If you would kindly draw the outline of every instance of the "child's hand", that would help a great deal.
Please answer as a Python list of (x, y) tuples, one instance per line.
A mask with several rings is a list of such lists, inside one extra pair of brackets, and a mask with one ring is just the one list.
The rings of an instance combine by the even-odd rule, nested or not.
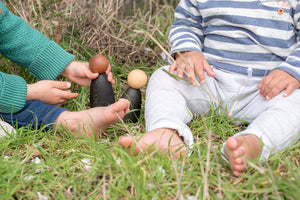
[[(91, 71), (89, 67), (89, 63), (85, 62), (80, 62), (72, 61), (61, 74), (63, 76), (76, 83), (80, 85), (85, 86), (90, 84), (91, 80), (97, 78), (99, 74), (91, 72)], [(111, 72), (111, 67), (109, 64), (109, 66), (105, 73), (107, 74), (107, 78), (110, 83), (113, 84), (115, 83), (113, 76)]]
[(78, 93), (73, 93), (69, 90), (65, 90), (70, 88), (71, 87), (71, 83), (67, 82), (55, 81), (47, 80), (43, 80), (37, 82), (33, 84), (28, 84), (27, 87), (27, 92), (26, 101), (31, 100), (39, 100), (47, 104), (54, 105), (63, 103), (70, 99), (76, 98), (78, 95)]
[(298, 80), (294, 77), (288, 73), (282, 70), (278, 69), (276, 69), (263, 79), (258, 86), (259, 91), (260, 89), (260, 94), (264, 99), (269, 100), (271, 99), (281, 92), (281, 91), (286, 90), (283, 94), (284, 98), (290, 95), (296, 88), (299, 88), (300, 84)]
[(205, 83), (205, 81), (204, 70), (210, 76), (215, 76), (215, 74), (205, 58), (201, 53), (193, 51), (187, 51), (176, 55), (176, 62), (172, 63), (169, 69), (169, 72), (173, 74), (174, 74), (176, 69), (177, 73), (177, 76), (182, 78), (185, 70), (190, 76), (189, 78), (195, 87), (196, 83), (195, 74), (195, 71), (201, 83)]

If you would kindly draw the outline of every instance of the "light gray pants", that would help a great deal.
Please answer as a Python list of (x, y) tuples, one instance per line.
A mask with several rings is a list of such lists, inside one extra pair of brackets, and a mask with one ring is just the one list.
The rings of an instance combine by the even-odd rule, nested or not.
[[(228, 112), (232, 111), (231, 117), (240, 119), (250, 123), (247, 129), (234, 135), (235, 136), (246, 134), (252, 134), (261, 139), (263, 146), (260, 159), (267, 159), (271, 154), (284, 149), (290, 145), (295, 143), (299, 138), (300, 124), (300, 90), (296, 89), (289, 97), (283, 97), (281, 93), (269, 101), (265, 100), (260, 96), (257, 87), (262, 78), (258, 77), (244, 75), (228, 72), (213, 67), (213, 69), (217, 76), (213, 77), (206, 76), (206, 84), (202, 85), (204, 87), (192, 87), (188, 81), (182, 80), (177, 80), (161, 69), (168, 71), (169, 66), (165, 66), (155, 71), (151, 77), (147, 88), (146, 97), (145, 110), (146, 130), (151, 131), (160, 128), (167, 128), (176, 129), (187, 145), (191, 147), (193, 143), (193, 136), (190, 129), (186, 124), (192, 120), (194, 114), (202, 114), (208, 111), (211, 107), (211, 105), (218, 106), (216, 102), (219, 101), (224, 109), (225, 107)], [(218, 101), (213, 100), (214, 96)], [(184, 78), (188, 80), (186, 76)]]

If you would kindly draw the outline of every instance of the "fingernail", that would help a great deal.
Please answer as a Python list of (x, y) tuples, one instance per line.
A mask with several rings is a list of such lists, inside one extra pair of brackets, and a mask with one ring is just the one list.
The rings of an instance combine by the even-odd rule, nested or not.
[(69, 82), (67, 82), (66, 85), (67, 87), (71, 87), (71, 83)]
[(285, 97), (287, 97), (287, 93), (284, 92), (283, 95)]

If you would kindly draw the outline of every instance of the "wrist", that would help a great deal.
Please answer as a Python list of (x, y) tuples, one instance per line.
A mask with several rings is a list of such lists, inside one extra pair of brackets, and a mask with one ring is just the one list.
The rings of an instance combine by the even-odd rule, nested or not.
[(175, 55), (175, 59), (176, 59), (181, 56), (183, 56), (188, 53), (192, 51), (180, 51), (182, 52), (177, 52)]
[(71, 62), (70, 62), (68, 66), (62, 71), (61, 75), (66, 78), (69, 78), (69, 68), (71, 68), (71, 65), (75, 62), (73, 61)]
[(34, 90), (34, 86), (33, 85), (35, 84), (27, 84), (27, 88), (26, 101), (33, 100), (34, 100), (34, 94), (35, 94)]

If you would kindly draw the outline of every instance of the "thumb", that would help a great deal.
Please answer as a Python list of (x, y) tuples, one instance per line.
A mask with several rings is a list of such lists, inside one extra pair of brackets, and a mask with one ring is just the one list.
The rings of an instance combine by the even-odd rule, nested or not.
[(99, 73), (95, 73), (91, 71), (87, 71), (86, 74), (86, 78), (91, 79), (96, 79), (99, 75)]
[(283, 94), (284, 97), (286, 97), (290, 95), (296, 88), (297, 88), (299, 87), (295, 84), (296, 85), (292, 84), (289, 84), (286, 89), (284, 93)]
[(215, 73), (212, 68), (208, 63), (205, 63), (204, 66), (204, 71), (206, 71), (209, 76), (214, 77), (215, 75)]

